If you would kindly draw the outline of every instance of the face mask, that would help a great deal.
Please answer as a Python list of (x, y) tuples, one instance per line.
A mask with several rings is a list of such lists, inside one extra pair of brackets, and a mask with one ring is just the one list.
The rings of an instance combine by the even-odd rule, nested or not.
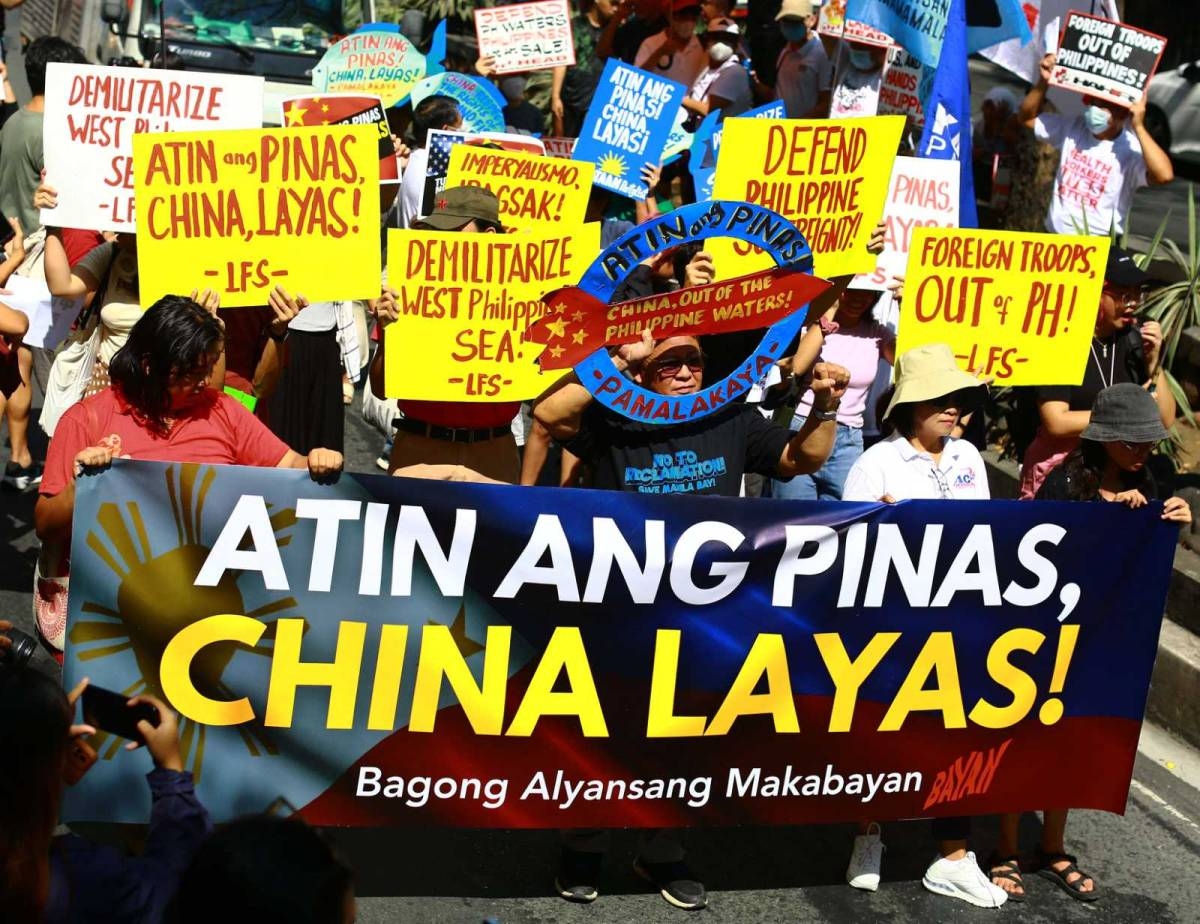
[(1084, 119), (1089, 129), (1094, 135), (1098, 135), (1102, 134), (1110, 128), (1112, 116), (1110, 112), (1105, 108), (1093, 105), (1090, 105), (1084, 109)]
[(807, 35), (807, 26), (801, 22), (793, 22), (785, 21), (780, 24), (781, 33), (788, 42), (796, 42), (803, 41)]
[(733, 49), (722, 42), (718, 42), (711, 46), (708, 53), (709, 58), (713, 65), (719, 66), (731, 58), (733, 54)]
[(874, 64), (871, 52), (859, 49), (849, 50), (849, 59), (852, 66), (859, 71), (869, 71), (874, 68)]

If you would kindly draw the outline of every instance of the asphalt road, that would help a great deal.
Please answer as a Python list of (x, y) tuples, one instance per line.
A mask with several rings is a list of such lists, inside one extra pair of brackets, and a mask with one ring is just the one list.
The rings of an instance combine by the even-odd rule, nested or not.
[[(1077, 812), (1069, 828), (1069, 845), (1100, 883), (1105, 895), (1096, 906), (1085, 906), (1043, 880), (1028, 876), (1029, 901), (996, 911), (980, 910), (925, 892), (919, 880), (934, 848), (925, 822), (886, 825), (883, 884), (876, 894), (859, 893), (844, 885), (844, 870), (854, 831), (848, 826), (695, 830), (687, 836), (692, 864), (712, 890), (711, 904), (700, 920), (751, 922), (919, 921), (923, 924), (980, 920), (1017, 915), (1027, 922), (1107, 922), (1135, 924), (1200, 921), (1200, 790), (1200, 756), (1160, 733), (1138, 760), (1125, 818), (1094, 812)], [(409, 831), (339, 829), (330, 832), (358, 871), (359, 919), (363, 924), (412, 921), (476, 924), (490, 918), (500, 922), (641, 922), (679, 920), (686, 914), (670, 907), (631, 872), (635, 833), (618, 832), (606, 865), (601, 899), (592, 906), (571, 906), (549, 893), (559, 846), (555, 832), (447, 830)], [(0, 491), (0, 613), (29, 630), (32, 572), (36, 546), (31, 517), (35, 494)], [(355, 471), (373, 471), (379, 440), (352, 408), (347, 415), (347, 465)], [(978, 819), (973, 839), (977, 850), (985, 858), (996, 838), (995, 819)], [(1023, 844), (1030, 853), (1036, 840), (1037, 818), (1026, 816)]]

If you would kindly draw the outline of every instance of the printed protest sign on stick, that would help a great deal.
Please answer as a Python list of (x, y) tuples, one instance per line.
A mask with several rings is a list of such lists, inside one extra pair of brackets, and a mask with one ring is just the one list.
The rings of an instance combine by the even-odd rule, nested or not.
[(270, 130), (136, 135), (134, 141), (137, 207), (142, 219), (137, 237), (141, 301), (146, 306), (163, 295), (213, 287), (220, 295), (223, 307), (265, 305), (270, 291), (278, 284), (313, 301), (376, 297), (380, 275), (377, 129), (370, 125)]
[(491, 190), (498, 197), (500, 219), (506, 228), (534, 230), (549, 223), (569, 228), (582, 225), (591, 189), (594, 164), (522, 153), (501, 151), (461, 144), (451, 149), (446, 185), (450, 187), (462, 185), (482, 186)]
[(590, 161), (596, 165), (595, 184), (624, 196), (637, 199), (644, 198), (648, 191), (640, 176), (644, 164), (659, 164), (686, 89), (680, 84), (660, 77), (610, 58), (604, 69), (572, 155), (575, 160)]
[(493, 57), (496, 74), (504, 74), (576, 64), (571, 23), (571, 12), (567, 0), (539, 0), (535, 2), (488, 8), (480, 7), (473, 11), (480, 57)]
[(555, 137), (548, 137), (544, 136), (540, 139), (543, 143), (548, 156), (563, 158), (571, 158), (576, 140), (575, 138)]
[(385, 106), (399, 105), (407, 99), (414, 85), (426, 76), (429, 69), (425, 55), (392, 24), (370, 23), (331, 45), (313, 70), (312, 85), (319, 93), (345, 93), (379, 97)]
[(1096, 317), (1110, 242), (1106, 237), (1033, 234), (1028, 233), (922, 227), (913, 231), (899, 325), (898, 353), (927, 342), (949, 343), (963, 369), (994, 377), (999, 385), (1077, 385), (1082, 381)]
[(296, 97), (282, 101), (282, 123), (285, 127), (347, 124), (352, 125), (373, 125), (379, 133), (380, 180), (384, 185), (399, 183), (399, 170), (386, 113), (379, 97), (345, 94), (334, 95)]
[(1072, 11), (1068, 14), (1050, 83), (1079, 93), (1095, 95), (1128, 106), (1140, 100), (1156, 69), (1166, 42), (1165, 38), (1128, 25), (1079, 12)]
[[(816, 274), (826, 277), (873, 270), (876, 260), (865, 248), (873, 228), (881, 216), (889, 178), (904, 120), (895, 116), (840, 120), (800, 120), (730, 119), (725, 124), (713, 189), (713, 198), (745, 201), (769, 208), (789, 219), (804, 236), (814, 252)], [(771, 258), (741, 242), (714, 240), (705, 246), (713, 253), (718, 278), (723, 279), (770, 267)]]
[(258, 128), (262, 123), (263, 78), (188, 71), (151, 70), (52, 63), (47, 68), (43, 140), (46, 182), (58, 192), (58, 207), (41, 211), (42, 222), (48, 225), (96, 230), (135, 231), (133, 137), (135, 133)]
[(817, 32), (820, 34), (883, 47), (889, 47), (895, 44), (890, 36), (866, 23), (845, 18), (846, 0), (829, 0), (821, 5), (818, 18)]
[(569, 229), (507, 235), (389, 230), (388, 247), (389, 282), (398, 294), (399, 320), (386, 328), (385, 383), (387, 397), (429, 400), (478, 401), (523, 400), (537, 396), (562, 375), (562, 370), (543, 374), (535, 362), (544, 347), (523, 341), (523, 332), (546, 312), (541, 296), (578, 280), (599, 249), (599, 225), (594, 223)]
[(521, 152), (537, 155), (545, 154), (545, 150), (540, 140), (531, 136), (498, 132), (451, 132), (439, 130), (428, 131), (425, 186), (422, 195), (420, 214), (427, 215), (434, 209), (436, 196), (446, 187), (452, 149), (459, 145), (469, 145), (495, 151), (499, 150)]
[(494, 84), (488, 80), (454, 72), (445, 72), (422, 79), (412, 88), (411, 99), (414, 107), (430, 96), (437, 95), (450, 97), (456, 101), (462, 118), (460, 127), (461, 131), (484, 132), (504, 132), (505, 123), (502, 111), (506, 102)]
[(924, 124), (923, 111), (920, 100), (920, 88), (922, 77), (922, 65), (914, 56), (899, 46), (894, 46), (889, 51), (881, 82), (876, 112), (879, 115), (903, 115), (909, 120), (909, 128), (919, 136)]
[(960, 172), (958, 162), (910, 157), (897, 157), (894, 163), (884, 210), (885, 236), (884, 251), (878, 256), (875, 271), (857, 280), (855, 284), (883, 290), (895, 277), (905, 274), (913, 231), (921, 227), (957, 227), (959, 223), (959, 194)]

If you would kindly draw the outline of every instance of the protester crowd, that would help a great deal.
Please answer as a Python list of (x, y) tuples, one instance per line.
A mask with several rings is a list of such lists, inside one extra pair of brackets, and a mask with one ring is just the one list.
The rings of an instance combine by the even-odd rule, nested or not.
[[(33, 41), (24, 58), (33, 99), (16, 112), (10, 99), (0, 110), (0, 208), (14, 231), (0, 274), (43, 275), (52, 294), (85, 300), (77, 326), (57, 349), (24, 346), (25, 317), (0, 302), (9, 454), (5, 486), (38, 491), (35, 528), (42, 543), (34, 595), (40, 641), (61, 658), (70, 570), (69, 551), (76, 482), (119, 458), (300, 468), (323, 480), (343, 469), (344, 410), (358, 380), (384, 431), (380, 468), (406, 476), (639, 491), (628, 472), (653, 468), (656, 454), (692, 451), (699, 460), (723, 459), (722, 475), (707, 486), (673, 485), (682, 493), (841, 501), (966, 500), (990, 497), (981, 448), (963, 434), (971, 415), (982, 413), (987, 382), (958, 368), (949, 346), (925, 346), (897, 356), (894, 322), (873, 314), (884, 294), (843, 276), (810, 308), (807, 328), (752, 397), (694, 421), (659, 428), (631, 421), (601, 407), (571, 374), (533, 403), (388, 400), (384, 394), (385, 329), (399, 320), (397, 279), (384, 279), (377, 301), (314, 303), (279, 286), (260, 308), (222, 309), (215, 291), (179, 293), (146, 305), (139, 295), (136, 234), (110, 235), (40, 224), (59, 205), (57, 191), (43, 182), (42, 112), (47, 64), (85, 62), (81, 51), (54, 37)], [(353, 921), (352, 873), (318, 834), (299, 822), (265, 817), (237, 821), (213, 833), (180, 756), (176, 722), (167, 704), (146, 696), (161, 718), (141, 731), (156, 768), (148, 775), (152, 804), (145, 850), (133, 859), (55, 829), (63, 784), (88, 760), (90, 727), (73, 722), (78, 688), (69, 694), (34, 672), (0, 664), (0, 916), (11, 921), (84, 921), (103, 906), (108, 921)], [(788, 118), (826, 118), (837, 87), (834, 62), (865, 73), (879, 66), (877, 51), (817, 35), (810, 0), (781, 0), (766, 55), (754, 54), (729, 0), (580, 0), (573, 23), (576, 65), (554, 69), (548, 111), (529, 105), (522, 75), (498, 77), (510, 130), (571, 138), (579, 132), (605, 62), (612, 57), (684, 83), (689, 129), (715, 110), (729, 117), (779, 99)], [(1033, 436), (1024, 455), (1022, 498), (1113, 502), (1133, 508), (1163, 500), (1163, 519), (1189, 523), (1190, 510), (1152, 475), (1147, 459), (1177, 417), (1164, 379), (1162, 332), (1137, 312), (1153, 280), (1117, 247), (1108, 261), (1085, 377), (1078, 387), (1040, 387), (1026, 397)], [(1144, 102), (1127, 109), (1096, 99), (1074, 120), (1046, 111), (1044, 78), (1021, 102), (1008, 93), (989, 93), (974, 130), (979, 164), (1036, 139), (1113, 163), (1112, 183), (1084, 209), (1057, 186), (1044, 219), (1048, 233), (1119, 231), (1137, 186), (1171, 180), (1171, 163), (1144, 130)], [(1002, 819), (1002, 840), (983, 865), (970, 850), (970, 818), (939, 819), (933, 826), (938, 850), (923, 879), (930, 891), (987, 908), (1025, 899), (1022, 873), (1036, 871), (1082, 901), (1096, 900), (1101, 887), (1065, 849), (1066, 812), (1047, 812), (1034, 866), (1020, 864), (1015, 815)], [(450, 97), (432, 96), (413, 108), (396, 152), (406, 170), (388, 224), (447, 233), (504, 233), (496, 196), (474, 186), (445, 188), (430, 214), (422, 209), (429, 132), (459, 127), (463, 115)], [(696, 394), (746, 341), (735, 334), (655, 338), (648, 332), (640, 341), (610, 351), (620, 372), (660, 396)], [(651, 192), (637, 202), (594, 188), (588, 218), (602, 221), (604, 243), (693, 195), (684, 170), (651, 162), (643, 167)], [(650, 830), (641, 839), (635, 868), (677, 908), (702, 908), (708, 895), (676, 832)], [(615, 300), (712, 282), (714, 261), (704, 249), (682, 247), (646, 260)], [(567, 900), (586, 903), (599, 896), (604, 831), (565, 832), (554, 888)], [(847, 852), (849, 885), (874, 891), (880, 884), (883, 818), (864, 824)], [(44, 463), (30, 453), (31, 424), (52, 435)], [(894, 385), (882, 395), (880, 371), (895, 363)], [(40, 416), (32, 410), (34, 389), (47, 397)], [(13, 647), (0, 633), (0, 656)]]

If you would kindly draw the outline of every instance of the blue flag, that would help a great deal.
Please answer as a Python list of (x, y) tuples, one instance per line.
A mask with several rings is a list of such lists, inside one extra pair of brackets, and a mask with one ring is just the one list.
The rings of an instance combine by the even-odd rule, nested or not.
[(940, 64), (935, 71), (926, 66), (924, 72), (922, 102), (925, 119), (924, 129), (917, 150), (918, 156), (935, 159), (956, 160), (960, 162), (960, 227), (978, 227), (973, 180), (971, 145), (971, 108), (966, 39), (965, 0), (951, 0)]
[(1023, 45), (1032, 39), (1031, 28), (1020, 0), (972, 0), (967, 17), (967, 52), (971, 53), (1017, 37)]
[(926, 66), (937, 67), (942, 51), (950, 0), (932, 0), (926, 3), (916, 3), (909, 0), (847, 0), (844, 18), (866, 23), (888, 34)]

